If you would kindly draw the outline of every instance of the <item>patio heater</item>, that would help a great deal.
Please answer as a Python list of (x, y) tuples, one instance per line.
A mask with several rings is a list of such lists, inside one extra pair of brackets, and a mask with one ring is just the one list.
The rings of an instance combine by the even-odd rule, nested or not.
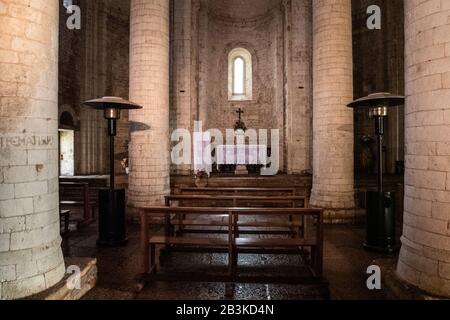
[(367, 250), (385, 253), (394, 253), (397, 249), (395, 235), (395, 192), (385, 191), (383, 187), (383, 160), (382, 156), (383, 142), (383, 137), (385, 133), (385, 119), (387, 116), (388, 108), (404, 105), (405, 97), (386, 93), (375, 93), (365, 97), (361, 98), (349, 104), (348, 107), (356, 109), (363, 109), (369, 112), (369, 116), (375, 120), (375, 134), (377, 135), (378, 163), (378, 168), (377, 191), (367, 191), (366, 204), (367, 209), (366, 224), (367, 232), (364, 246)]
[(97, 245), (102, 246), (115, 247), (127, 244), (128, 240), (126, 235), (125, 222), (125, 189), (115, 189), (114, 148), (114, 140), (117, 133), (117, 122), (120, 118), (121, 110), (140, 109), (144, 107), (118, 97), (104, 97), (84, 102), (84, 105), (94, 109), (104, 111), (104, 117), (108, 122), (108, 132), (110, 144), (110, 178), (109, 189), (101, 189), (99, 192), (99, 237), (97, 241)]

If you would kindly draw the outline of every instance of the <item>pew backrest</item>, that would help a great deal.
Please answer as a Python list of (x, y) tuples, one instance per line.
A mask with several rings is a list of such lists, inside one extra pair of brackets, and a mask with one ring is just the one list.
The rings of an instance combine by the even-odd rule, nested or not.
[(296, 196), (296, 189), (293, 187), (274, 188), (264, 187), (256, 188), (258, 187), (206, 187), (202, 188), (192, 187), (182, 187), (179, 189), (181, 195), (228, 195), (232, 194), (261, 196), (265, 195), (272, 196), (278, 195), (281, 196), (285, 195)]

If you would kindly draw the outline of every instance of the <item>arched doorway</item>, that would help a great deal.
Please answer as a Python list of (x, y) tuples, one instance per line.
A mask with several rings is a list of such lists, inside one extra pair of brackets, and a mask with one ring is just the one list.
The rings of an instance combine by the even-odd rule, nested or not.
[(76, 117), (75, 119), (74, 114), (69, 111), (61, 111), (59, 118), (59, 176), (74, 176), (75, 172), (74, 150), (75, 148), (74, 142), (75, 138), (75, 132), (77, 129)]

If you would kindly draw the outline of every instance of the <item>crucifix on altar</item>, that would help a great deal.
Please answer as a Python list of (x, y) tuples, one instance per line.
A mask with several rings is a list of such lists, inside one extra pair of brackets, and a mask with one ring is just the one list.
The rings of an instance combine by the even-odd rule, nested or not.
[(240, 107), (236, 112), (238, 115), (238, 119), (234, 126), (234, 130), (237, 131), (241, 130), (245, 132), (247, 129), (244, 122), (242, 120), (242, 115), (244, 112)]
[[(236, 165), (235, 175), (248, 175), (249, 173), (247, 165), (267, 165), (267, 146), (258, 144), (257, 140), (251, 139), (248, 143), (246, 135), (248, 134), (247, 128), (242, 119), (243, 110), (240, 107), (236, 112), (238, 115), (238, 119), (235, 123), (233, 128), (235, 141), (226, 141), (230, 144), (216, 146), (216, 162), (219, 172), (219, 165)], [(254, 131), (255, 135), (254, 138), (257, 139), (256, 135), (256, 131)]]
[[(244, 112), (240, 107), (236, 112), (238, 115), (238, 119), (234, 126), (235, 133), (237, 142), (236, 140), (237, 155), (239, 158), (239, 152), (240, 150), (242, 154), (242, 148), (245, 148), (245, 131), (247, 130), (245, 123), (242, 120), (242, 115)], [(236, 164), (235, 175), (248, 175), (248, 170), (246, 164), (244, 159), (244, 162), (245, 163), (240, 163), (239, 159), (237, 159)], [(244, 150), (244, 157), (245, 159), (245, 149)]]

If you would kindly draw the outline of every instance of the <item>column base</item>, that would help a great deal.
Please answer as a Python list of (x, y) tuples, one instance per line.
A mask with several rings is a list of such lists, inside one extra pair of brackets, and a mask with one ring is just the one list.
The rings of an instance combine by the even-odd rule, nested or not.
[(434, 296), (412, 285), (400, 278), (394, 270), (388, 270), (385, 274), (383, 278), (383, 283), (386, 289), (388, 295), (388, 299), (393, 300), (443, 300), (449, 298)]
[(52, 287), (38, 294), (25, 298), (25, 300), (79, 300), (95, 287), (97, 280), (97, 258), (83, 258), (73, 257), (71, 258), (65, 258), (65, 262), (66, 266), (79, 266), (81, 271), (80, 276), (80, 289), (75, 288), (73, 289), (68, 285), (71, 281), (71, 274), (66, 274), (62, 280)]
[(355, 224), (364, 221), (366, 214), (366, 209), (356, 208), (355, 201), (355, 195), (353, 191), (341, 192), (332, 192), (319, 190), (312, 188), (309, 206), (315, 208), (324, 208), (324, 223), (329, 224)]

